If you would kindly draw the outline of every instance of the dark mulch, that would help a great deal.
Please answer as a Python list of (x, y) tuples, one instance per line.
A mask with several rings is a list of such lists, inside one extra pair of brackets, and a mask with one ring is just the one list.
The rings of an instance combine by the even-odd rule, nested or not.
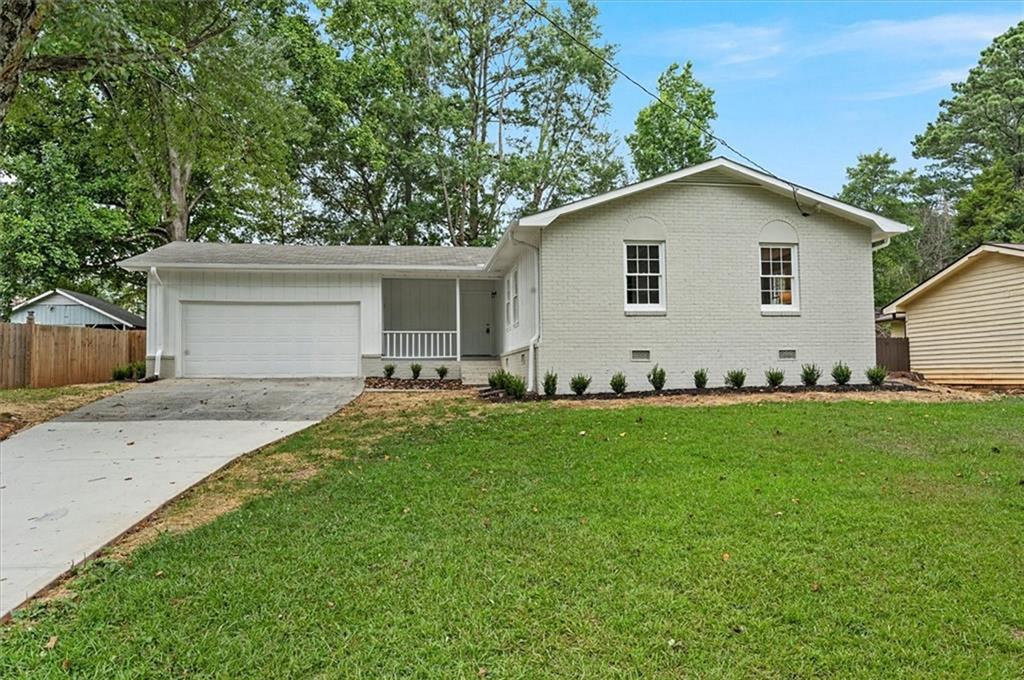
[(422, 378), (418, 379), (402, 378), (367, 377), (365, 381), (365, 388), (371, 389), (418, 390), (460, 390), (464, 387), (461, 379), (450, 379)]
[[(815, 392), (833, 392), (837, 393), (885, 391), (892, 392), (911, 392), (920, 390), (916, 386), (899, 383), (887, 383), (881, 386), (875, 386), (868, 384), (842, 385), (821, 385), (810, 387), (799, 385), (782, 386), (775, 388), (764, 386), (750, 386), (737, 389), (728, 387), (665, 389), (657, 393), (653, 390), (637, 391), (628, 391), (621, 394), (610, 392), (587, 393), (582, 395), (568, 394), (560, 394), (549, 396), (529, 393), (522, 401), (563, 400), (612, 400), (616, 399), (684, 395), (698, 396), (704, 395), (744, 394), (796, 393)], [(502, 402), (515, 400), (507, 396), (502, 390), (486, 388), (480, 391), (480, 396), (491, 401)]]

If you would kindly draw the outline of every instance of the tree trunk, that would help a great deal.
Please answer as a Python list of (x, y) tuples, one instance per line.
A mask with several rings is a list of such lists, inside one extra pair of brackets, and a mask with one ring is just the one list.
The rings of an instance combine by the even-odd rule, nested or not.
[(32, 45), (41, 26), (46, 12), (50, 7), (50, 0), (3, 0), (0, 10), (0, 125), (2, 125), (19, 85), (26, 55)]
[(172, 146), (168, 148), (169, 174), (170, 179), (169, 190), (169, 196), (171, 203), (171, 217), (169, 231), (170, 241), (187, 241), (191, 207), (188, 198), (191, 164), (187, 162), (183, 163), (180, 160), (178, 150)]

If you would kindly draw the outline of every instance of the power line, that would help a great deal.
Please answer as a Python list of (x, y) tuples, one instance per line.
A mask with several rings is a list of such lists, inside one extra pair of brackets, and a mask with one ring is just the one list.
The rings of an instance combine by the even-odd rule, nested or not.
[(557, 30), (578, 45), (600, 60), (608, 67), (651, 97), (667, 107), (674, 111), (691, 125), (763, 173), (790, 186), (793, 194), (793, 199), (798, 209), (803, 215), (807, 214), (799, 204), (796, 185), (778, 176), (731, 145), (723, 138), (715, 134), (708, 128), (698, 123), (685, 112), (670, 102), (663, 99), (659, 95), (631, 76), (604, 55), (597, 51), (588, 43), (582, 40), (528, 0), (521, 0), (532, 12), (541, 17)]

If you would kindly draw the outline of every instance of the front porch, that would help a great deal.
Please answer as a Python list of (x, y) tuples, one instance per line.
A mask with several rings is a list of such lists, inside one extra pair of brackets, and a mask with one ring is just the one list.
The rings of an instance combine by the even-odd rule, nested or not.
[(467, 358), (489, 359), (498, 356), (499, 340), (495, 322), (499, 281), (490, 279), (431, 279), (387, 278), (382, 280), (382, 320), (381, 357), (384, 362), (460, 362)]

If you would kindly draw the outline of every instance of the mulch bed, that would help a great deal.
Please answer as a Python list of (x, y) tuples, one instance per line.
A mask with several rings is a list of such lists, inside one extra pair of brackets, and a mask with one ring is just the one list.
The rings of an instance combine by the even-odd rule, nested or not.
[[(610, 392), (586, 393), (582, 395), (568, 394), (559, 394), (550, 396), (528, 393), (522, 401), (569, 400), (614, 400), (618, 399), (684, 395), (694, 396), (707, 395), (792, 393), (827, 392), (835, 393), (856, 392), (915, 392), (921, 389), (915, 386), (899, 383), (887, 383), (881, 386), (866, 384), (844, 385), (822, 385), (810, 387), (799, 385), (782, 386), (775, 388), (764, 386), (753, 386), (740, 388), (720, 387), (698, 389), (690, 388), (665, 389), (657, 393), (653, 390), (639, 391), (628, 391), (621, 394)], [(506, 395), (503, 390), (497, 389), (485, 388), (480, 391), (481, 398), (496, 402), (507, 402), (518, 401)]]
[(464, 387), (461, 379), (450, 379), (422, 378), (418, 379), (400, 378), (368, 377), (365, 380), (365, 388), (370, 389), (401, 390), (460, 390)]

